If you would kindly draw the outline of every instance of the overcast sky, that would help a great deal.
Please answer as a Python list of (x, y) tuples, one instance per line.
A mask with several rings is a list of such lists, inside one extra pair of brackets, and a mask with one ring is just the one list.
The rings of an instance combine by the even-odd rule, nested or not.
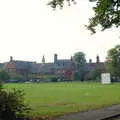
[(54, 53), (58, 53), (58, 58), (69, 58), (76, 52), (83, 51), (86, 55), (87, 59), (92, 58), (94, 62), (98, 54), (102, 62), (106, 56), (106, 52), (112, 47), (120, 43), (119, 34), (120, 30), (116, 29), (111, 29), (104, 32), (99, 32), (95, 35), (91, 35), (89, 31), (84, 27), (88, 22), (88, 18), (93, 15), (92, 7), (93, 3), (89, 3), (88, 0), (83, 0), (75, 5), (68, 7), (63, 8), (63, 10), (58, 9), (54, 12), (53, 9), (46, 5), (47, 0), (0, 0), (0, 62), (9, 61), (9, 56), (13, 56), (14, 59), (19, 60), (25, 60), (41, 62), (42, 56), (44, 55), (47, 63), (53, 61), (53, 57)]

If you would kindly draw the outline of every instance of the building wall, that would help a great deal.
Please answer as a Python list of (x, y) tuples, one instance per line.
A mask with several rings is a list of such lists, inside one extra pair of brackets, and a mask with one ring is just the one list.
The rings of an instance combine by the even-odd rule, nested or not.
[[(57, 56), (55, 56), (55, 58), (53, 59), (55, 59), (54, 63), (43, 63), (45, 64), (39, 63), (40, 64), (30, 62), (18, 61), (11, 60), (10, 62), (4, 63), (4, 69), (8, 72), (11, 77), (12, 78), (19, 77), (24, 80), (27, 80), (33, 78), (40, 79), (44, 77), (42, 76), (46, 76), (46, 78), (50, 76), (64, 77), (64, 78), (68, 80), (72, 80), (72, 75), (75, 70), (76, 72), (76, 66), (75, 62), (71, 59), (60, 59), (62, 60), (57, 59)], [(86, 63), (85, 67), (86, 77), (87, 79), (87, 76), (90, 76), (90, 74), (93, 70), (97, 70), (101, 72), (106, 72), (106, 69), (104, 63), (100, 62), (97, 56), (97, 61), (96, 63), (92, 63), (90, 60), (90, 63)]]

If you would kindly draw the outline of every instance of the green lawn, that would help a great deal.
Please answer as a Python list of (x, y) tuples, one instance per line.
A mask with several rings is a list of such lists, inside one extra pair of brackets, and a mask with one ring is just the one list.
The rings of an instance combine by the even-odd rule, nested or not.
[(103, 85), (96, 83), (92, 83), (68, 82), (64, 83), (50, 83), (30, 84), (7, 84), (6, 83), (5, 88), (9, 89), (14, 88), (20, 89), (24, 89), (24, 90), (26, 94), (26, 101), (31, 105), (29, 106), (33, 109), (31, 115), (44, 115), (51, 116), (60, 115), (66, 113), (76, 112), (83, 111), (91, 109), (93, 109), (109, 105), (113, 104), (117, 104), (120, 103), (120, 83), (108, 85)]

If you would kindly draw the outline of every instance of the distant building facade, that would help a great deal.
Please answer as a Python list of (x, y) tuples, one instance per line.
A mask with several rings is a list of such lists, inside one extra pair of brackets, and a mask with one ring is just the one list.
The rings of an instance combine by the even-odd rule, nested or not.
[[(10, 57), (10, 61), (2, 64), (5, 71), (7, 71), (11, 77), (11, 79), (13, 79), (17, 78), (22, 80), (35, 79), (43, 79), (43, 75), (44, 77), (45, 75), (51, 77), (55, 76), (59, 78), (65, 78), (67, 80), (72, 80), (72, 75), (75, 70), (76, 72), (76, 64), (72, 57), (69, 59), (58, 59), (58, 55), (56, 53), (54, 56), (54, 62), (52, 63), (45, 63), (45, 58), (43, 55), (42, 62), (42, 63), (31, 62), (27, 61), (13, 60), (13, 57)], [(92, 70), (97, 70), (101, 72), (105, 72), (106, 70), (104, 63), (105, 62), (100, 62), (99, 56), (96, 57), (96, 61), (94, 64), (91, 59), (90, 59), (88, 63), (85, 64), (85, 65), (86, 76), (90, 76), (89, 75)]]
[(11, 58), (10, 56), (10, 61), (3, 64), (4, 67), (2, 68), (7, 72), (8, 72), (12, 79), (17, 79), (15, 78), (19, 79), (19, 78), (23, 80), (29, 79), (28, 78), (28, 74), (31, 64), (35, 63), (34, 62), (30, 62), (24, 61), (13, 60), (12, 56)]

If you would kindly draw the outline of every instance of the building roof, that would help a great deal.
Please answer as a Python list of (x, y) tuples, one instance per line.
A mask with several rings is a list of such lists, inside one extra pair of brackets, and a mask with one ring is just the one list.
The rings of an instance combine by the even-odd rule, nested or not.
[(69, 59), (60, 59), (56, 61), (55, 65), (54, 65), (56, 69), (73, 69), (74, 67), (74, 61), (73, 61)]
[(30, 67), (29, 72), (34, 73), (49, 73), (53, 72), (54, 67), (54, 63), (45, 63), (43, 64), (31, 64)]
[(88, 71), (92, 71), (90, 70), (94, 69), (102, 71), (105, 71), (106, 70), (104, 62), (101, 62), (97, 63), (86, 63), (85, 65), (85, 69)]
[(15, 68), (21, 70), (28, 70), (31, 63), (32, 64), (35, 62), (24, 61), (12, 60), (14, 61), (4, 63), (4, 66), (10, 69), (14, 69)]
[[(70, 59), (59, 59), (54, 63), (39, 63), (27, 61), (13, 60), (10, 62), (4, 63), (5, 68), (12, 69), (17, 69), (19, 71), (27, 71), (33, 73), (52, 73), (56, 71), (57, 70), (74, 70), (76, 68), (76, 64), (75, 61), (74, 61)], [(97, 69), (103, 71), (105, 71), (105, 66), (103, 62), (98, 62), (100, 63), (86, 63), (85, 66), (85, 70), (87, 71), (91, 71), (93, 69)], [(1, 64), (0, 64), (1, 67), (3, 65)]]

